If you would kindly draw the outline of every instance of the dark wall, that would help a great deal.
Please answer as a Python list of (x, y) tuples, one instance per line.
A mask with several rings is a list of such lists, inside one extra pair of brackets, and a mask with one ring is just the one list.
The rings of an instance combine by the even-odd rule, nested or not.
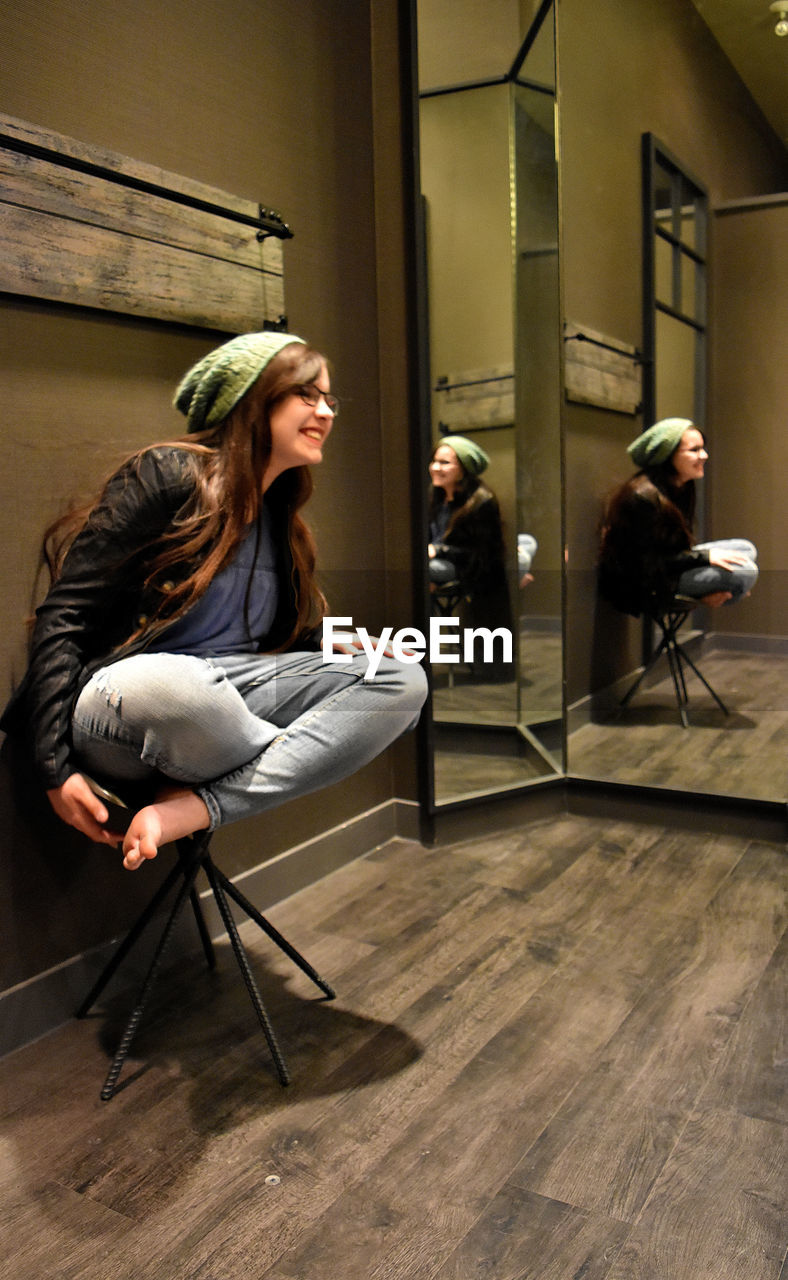
[[(317, 478), (311, 511), (332, 608), (373, 626), (410, 621), (408, 478), (408, 357), (400, 83), (399, 5), (380, 0), (305, 0), (286, 6), (275, 0), (175, 0), (108, 5), (102, 0), (32, 0), (0, 10), (5, 113), (255, 200), (279, 211), (296, 234), (285, 246), (285, 293), (290, 328), (329, 353), (335, 387), (346, 403)], [(69, 499), (89, 489), (121, 456), (147, 441), (182, 432), (182, 420), (169, 405), (174, 387), (186, 367), (226, 336), (7, 297), (0, 299), (0, 335), (6, 368), (3, 421), (0, 594), (3, 600), (0, 700), (23, 671), (25, 635), (41, 530)], [(6, 988), (104, 939), (124, 924), (148, 882), (119, 872), (117, 854), (88, 846), (49, 816), (45, 800), (31, 791), (6, 743), (0, 779), (0, 859), (4, 883), (0, 988)], [(243, 869), (397, 795), (415, 794), (415, 742), (412, 736), (349, 782), (218, 835), (230, 869)], [(386, 204), (376, 204), (376, 173)]]
[[(788, 157), (689, 0), (660, 0), (659, 4), (621, 5), (620, 0), (596, 0), (591, 31), (588, 7), (579, 0), (561, 0), (559, 7), (559, 59), (562, 180), (562, 259), (566, 318), (638, 347), (641, 343), (641, 134), (652, 131), (709, 190), (711, 204), (788, 189)], [(567, 675), (569, 704), (576, 702), (639, 662), (639, 627), (596, 601), (594, 573), (598, 521), (606, 494), (631, 472), (624, 447), (645, 427), (640, 418), (567, 403), (565, 414), (568, 575), (567, 598)], [(781, 448), (765, 418), (750, 422), (751, 431), (765, 433), (758, 446), (767, 456)], [(776, 279), (758, 281), (766, 291), (785, 287)], [(728, 521), (722, 530), (710, 529), (710, 537), (730, 532)], [(715, 268), (712, 245), (712, 288)]]

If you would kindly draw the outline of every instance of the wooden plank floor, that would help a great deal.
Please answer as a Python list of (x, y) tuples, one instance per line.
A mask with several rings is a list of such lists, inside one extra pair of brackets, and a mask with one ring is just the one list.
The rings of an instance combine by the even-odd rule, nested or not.
[(0, 1219), (5, 1273), (17, 1280), (605, 1280), (786, 1280), (786, 1105), (785, 982), (787, 858), (775, 845), (572, 815), (432, 851), (398, 839), (281, 904), (269, 914), (339, 989), (338, 1001), (327, 1002), (248, 925), (242, 930), (295, 1079), (288, 1090), (277, 1084), (244, 991), (223, 945), (217, 974), (191, 961), (163, 978), (156, 1006), (136, 1043), (130, 1083), (107, 1105), (97, 1097), (124, 1002), (83, 1023), (73, 1023), (1, 1062), (2, 1136)]
[(570, 735), (568, 746), (570, 772), (577, 775), (644, 785), (661, 786), (777, 801), (788, 799), (788, 656), (779, 654), (746, 654), (716, 649), (703, 657), (699, 666), (730, 711), (727, 717), (691, 673), (688, 677), (690, 729), (681, 727), (673, 686), (667, 673), (653, 687), (639, 690), (632, 702), (600, 723), (589, 723)]

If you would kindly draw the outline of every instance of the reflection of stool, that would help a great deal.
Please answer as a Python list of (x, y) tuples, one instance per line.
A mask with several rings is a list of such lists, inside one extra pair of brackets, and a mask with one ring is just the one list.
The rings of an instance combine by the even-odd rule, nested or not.
[(662, 653), (666, 653), (682, 723), (685, 728), (689, 727), (687, 708), (689, 701), (683, 667), (685, 663), (694, 672), (725, 714), (730, 714), (722, 701), (677, 639), (677, 634), (684, 621), (700, 602), (690, 597), (677, 596), (667, 610), (646, 615), (660, 630), (662, 634), (659, 644), (641, 673), (620, 702), (620, 707), (625, 707), (634, 695), (648, 673), (652, 670)]
[[(454, 615), (461, 602), (466, 598), (467, 594), (459, 580), (454, 579), (446, 582), (436, 584), (431, 594), (434, 612), (441, 617), (449, 617)], [(447, 685), (451, 690), (454, 686), (454, 664), (449, 663), (447, 674)]]
[(435, 612), (444, 617), (452, 616), (466, 594), (459, 580), (454, 579), (449, 581), (435, 584), (434, 589), (431, 593), (431, 598), (434, 605)]
[(154, 952), (153, 958), (124, 1031), (101, 1093), (102, 1100), (108, 1101), (115, 1094), (117, 1082), (158, 973), (165, 950), (187, 898), (191, 903), (203, 947), (209, 967), (215, 967), (215, 955), (195, 886), (200, 869), (205, 872), (251, 1000), (270, 1050), (281, 1085), (289, 1084), (289, 1074), (266, 1011), (227, 900), (228, 896), (279, 946), (330, 999), (335, 995), (333, 989), (266, 919), (214, 863), (210, 853), (211, 833), (198, 833), (193, 836), (177, 841), (178, 860), (118, 948), (77, 1011), (76, 1017), (86, 1016), (123, 960), (172, 889), (177, 885), (177, 891)]

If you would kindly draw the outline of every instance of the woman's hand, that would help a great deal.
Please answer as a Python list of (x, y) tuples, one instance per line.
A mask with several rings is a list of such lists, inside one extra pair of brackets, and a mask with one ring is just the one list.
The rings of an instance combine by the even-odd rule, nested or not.
[[(381, 656), (392, 658), (396, 656), (389, 642), (392, 632), (392, 627), (384, 627), (384, 637), (370, 636), (362, 626), (363, 638), (357, 633), (345, 633), (341, 639), (332, 637), (330, 647), (331, 652), (344, 654), (354, 657), (358, 656), (362, 653), (366, 653), (369, 659), (376, 658), (375, 669), (379, 660), (378, 655), (382, 648)], [(321, 638), (320, 647), (325, 650), (329, 647), (324, 638)], [(402, 652), (410, 656), (411, 650), (402, 650)]]
[[(341, 642), (335, 638), (330, 646), (332, 652), (356, 656), (364, 652), (369, 652), (364, 643), (359, 637), (355, 636), (350, 643)], [(377, 649), (381, 642), (380, 637), (372, 636), (367, 636), (367, 646)], [(384, 651), (384, 656), (390, 657), (394, 656), (390, 645), (386, 644)], [(320, 644), (321, 650), (326, 647), (322, 638)]]
[(60, 787), (46, 791), (49, 801), (55, 813), (62, 821), (78, 830), (94, 842), (118, 845), (122, 840), (122, 835), (110, 832), (105, 826), (109, 816), (106, 807), (90, 787), (81, 773), (73, 773)]
[(724, 550), (713, 548), (709, 550), (709, 563), (714, 566), (726, 569), (732, 569), (749, 563), (748, 557), (744, 553), (733, 550)]

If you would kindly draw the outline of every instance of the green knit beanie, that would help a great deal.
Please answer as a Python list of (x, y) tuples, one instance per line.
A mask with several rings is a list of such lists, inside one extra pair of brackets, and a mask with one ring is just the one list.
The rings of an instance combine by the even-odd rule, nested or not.
[(477, 476), (481, 474), (489, 464), (490, 460), (489, 455), (478, 445), (466, 437), (449, 435), (441, 438), (435, 448), (446, 445), (454, 451), (464, 469), (472, 475)]
[(275, 355), (286, 346), (295, 343), (304, 344), (304, 340), (292, 334), (275, 331), (265, 331), (241, 335), (230, 340), (206, 355), (187, 372), (177, 390), (173, 404), (187, 417), (189, 433), (198, 432), (216, 425), (224, 420)]
[(640, 468), (657, 466), (667, 460), (679, 445), (685, 432), (696, 424), (685, 418), (666, 418), (657, 422), (632, 442), (627, 450), (634, 464)]

